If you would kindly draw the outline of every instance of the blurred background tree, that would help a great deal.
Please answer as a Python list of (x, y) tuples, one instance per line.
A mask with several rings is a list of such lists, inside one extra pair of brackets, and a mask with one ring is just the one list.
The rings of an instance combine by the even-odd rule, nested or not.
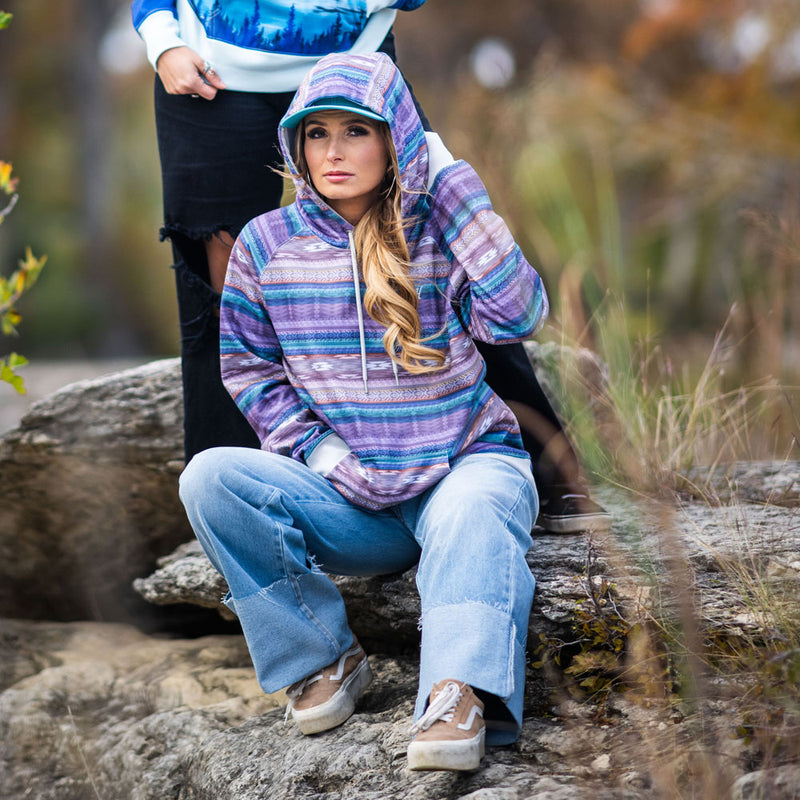
[[(790, 386), (800, 384), (800, 172), (800, 4), (792, 0), (525, 0), (431, 0), (418, 11), (397, 16), (398, 59), (431, 119), (453, 152), (473, 162), (528, 255), (539, 260), (555, 306), (549, 335), (595, 346), (612, 296), (625, 307), (620, 324), (631, 341), (657, 339), (668, 364), (701, 371), (716, 332), (727, 324), (731, 355), (726, 379), (733, 384), (772, 376)], [(0, 105), (0, 143), (27, 189), (13, 222), (0, 229), (0, 264), (4, 269), (26, 243), (51, 257), (36, 293), (19, 305), (26, 318), (21, 344), (31, 356), (64, 357), (154, 356), (177, 353), (177, 324), (168, 244), (159, 243), (160, 185), (152, 107), (152, 72), (130, 23), (127, 0), (18, 0), (5, 3), (15, 15), (15, 34), (0, 50)]]
[(52, 268), (43, 275), (35, 297), (24, 298), (19, 307), (27, 321), (19, 341), (32, 356), (74, 358), (140, 355), (173, 352), (176, 340), (168, 248), (158, 245), (160, 190), (151, 103), (152, 85), (140, 55), (138, 37), (123, 36), (124, 24), (130, 27), (128, 4), (119, 0), (68, 0), (54, 5), (41, 0), (9, 1), (5, 7), (14, 14), (14, 37), (4, 41), (0, 54), (0, 73), (13, 79), (0, 81), (0, 143), (13, 159), (16, 173), (27, 189), (13, 219), (0, 234), (0, 264), (7, 265), (25, 242), (37, 252), (48, 251)]
[[(0, 335), (7, 337), (17, 335), (21, 317), (16, 309), (16, 305), (22, 296), (36, 282), (47, 257), (36, 258), (30, 248), (26, 248), (25, 258), (19, 260), (17, 269), (7, 278), (0, 274)], [(0, 224), (2, 224), (18, 202), (18, 179), (13, 176), (13, 167), (10, 163), (0, 160)], [(0, 382), (10, 384), (18, 393), (25, 394), (24, 381), (16, 370), (27, 363), (26, 358), (12, 351), (4, 355), (0, 355)], [(0, 9), (0, 30), (7, 28), (13, 15)]]
[(437, 0), (397, 24), (401, 61), (431, 116), (457, 154), (473, 162), (525, 248), (538, 256), (555, 302), (555, 319), (573, 339), (592, 344), (590, 318), (609, 291), (624, 299), (631, 336), (658, 336), (679, 360), (702, 361), (715, 332), (723, 326), (734, 303), (738, 307), (730, 328), (738, 347), (735, 378), (747, 381), (768, 374), (797, 385), (800, 367), (800, 215), (798, 210), (800, 127), (800, 5), (790, 0), (752, 3), (723, 0), (616, 0), (601, 4), (581, 0), (517, 3), (501, 0), (490, 4)]

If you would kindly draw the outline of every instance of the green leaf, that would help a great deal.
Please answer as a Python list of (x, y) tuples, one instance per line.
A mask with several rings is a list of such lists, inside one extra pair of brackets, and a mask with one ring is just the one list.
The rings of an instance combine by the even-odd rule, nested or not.
[(4, 11), (0, 11), (0, 29), (3, 29), (7, 27), (13, 17), (13, 14)]
[(28, 288), (37, 279), (47, 259), (47, 255), (37, 258), (33, 255), (31, 248), (28, 246), (25, 251), (25, 258), (19, 261), (20, 269), (26, 274)]
[(0, 329), (2, 329), (2, 333), (7, 336), (17, 335), (17, 327), (21, 319), (20, 315), (12, 309), (0, 314)]
[(0, 360), (0, 380), (9, 384), (20, 394), (25, 394), (24, 380), (16, 374), (10, 366), (4, 360)]

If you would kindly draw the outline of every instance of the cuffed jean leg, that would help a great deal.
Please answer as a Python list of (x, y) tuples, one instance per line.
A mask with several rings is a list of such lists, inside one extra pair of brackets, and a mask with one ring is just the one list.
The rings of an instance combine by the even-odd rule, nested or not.
[(419, 546), (393, 512), (369, 512), (351, 505), (326, 481), (304, 465), (285, 457), (247, 448), (213, 448), (195, 456), (181, 477), (180, 494), (194, 531), (212, 563), (225, 576), (231, 592), (227, 602), (240, 620), (259, 682), (266, 692), (274, 692), (334, 662), (353, 642), (339, 590), (322, 570), (340, 574), (381, 574), (409, 568), (419, 556)]
[(535, 582), (524, 557), (531, 544), (530, 530), (539, 508), (533, 484), (505, 461), (486, 453), (465, 457), (446, 478), (421, 498), (415, 529), (422, 551), (417, 577), (422, 606), (422, 641), (419, 690), (414, 717), (421, 716), (434, 683), (447, 678), (457, 679), (501, 698), (516, 723), (509, 729), (487, 727), (487, 744), (504, 744), (516, 740), (522, 723), (527, 629)]

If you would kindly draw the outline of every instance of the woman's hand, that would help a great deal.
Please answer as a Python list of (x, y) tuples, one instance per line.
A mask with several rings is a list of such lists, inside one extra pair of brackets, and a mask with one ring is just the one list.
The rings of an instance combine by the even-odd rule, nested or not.
[(202, 97), (208, 100), (214, 99), (218, 90), (226, 88), (224, 83), (208, 63), (203, 60), (196, 52), (187, 46), (170, 48), (160, 55), (157, 62), (157, 71), (166, 90), (169, 94), (187, 94)]

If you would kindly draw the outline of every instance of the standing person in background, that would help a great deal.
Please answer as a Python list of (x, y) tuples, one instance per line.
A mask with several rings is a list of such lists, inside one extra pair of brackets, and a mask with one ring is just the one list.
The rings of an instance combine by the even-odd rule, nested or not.
[(305, 73), (320, 57), (336, 49), (370, 53), (382, 47), (393, 57), (392, 26), (398, 8), (409, 10), (419, 7), (425, 0), (387, 0), (370, 4), (375, 10), (367, 16), (364, 2), (336, 2), (323, 11), (316, 4), (287, 1), (264, 3), (236, 3), (226, 0), (133, 0), (133, 23), (146, 45), (148, 59), (156, 70), (155, 112), (162, 177), (164, 221), (160, 237), (171, 239), (176, 277), (181, 335), (186, 460), (207, 447), (225, 444), (259, 447), (257, 437), (222, 387), (219, 372), (219, 299), (233, 239), (250, 218), (279, 206), (284, 183), (272, 168), (282, 164), (275, 133), (279, 122)]
[(224, 384), (259, 436), (263, 449), (219, 447), (195, 455), (181, 477), (181, 497), (198, 540), (231, 589), (226, 602), (239, 617), (261, 686), (269, 693), (289, 686), (289, 713), (304, 734), (319, 733), (345, 723), (371, 679), (369, 660), (350, 629), (342, 599), (327, 574), (370, 575), (406, 570), (419, 561), (416, 579), (422, 607), (420, 679), (407, 763), (411, 769), (476, 770), (486, 744), (509, 744), (518, 737), (522, 722), (527, 626), (535, 582), (525, 559), (538, 504), (534, 482), (515, 416), (486, 383), (484, 364), (474, 342), (517, 342), (540, 329), (549, 308), (542, 282), (495, 211), (476, 172), (441, 148), (430, 148), (402, 74), (385, 54), (325, 56), (308, 74), (281, 124), (281, 147), (297, 191), (294, 203), (249, 221), (233, 245), (221, 305), (221, 363)]
[[(342, 0), (321, 9), (320, 4), (278, 0), (266, 4), (211, 0), (133, 0), (132, 22), (146, 44), (148, 58), (156, 71), (155, 108), (165, 216), (160, 238), (171, 239), (180, 319), (184, 414), (184, 448), (186, 461), (205, 448), (223, 445), (259, 447), (258, 438), (223, 388), (219, 371), (219, 299), (232, 242), (248, 219), (280, 206), (283, 180), (270, 168), (281, 164), (275, 131), (305, 73), (324, 55), (331, 52), (367, 53), (381, 50), (395, 60), (392, 26), (397, 10), (415, 10), (426, 0), (385, 0), (368, 4), (363, 0)], [(567, 533), (610, 525), (609, 515), (589, 497), (580, 480), (579, 463), (558, 418), (541, 389), (521, 344), (501, 345), (480, 344), (490, 382), (523, 419), (523, 441), (532, 458), (543, 508), (538, 522), (550, 531)], [(431, 128), (415, 100), (425, 130)]]

